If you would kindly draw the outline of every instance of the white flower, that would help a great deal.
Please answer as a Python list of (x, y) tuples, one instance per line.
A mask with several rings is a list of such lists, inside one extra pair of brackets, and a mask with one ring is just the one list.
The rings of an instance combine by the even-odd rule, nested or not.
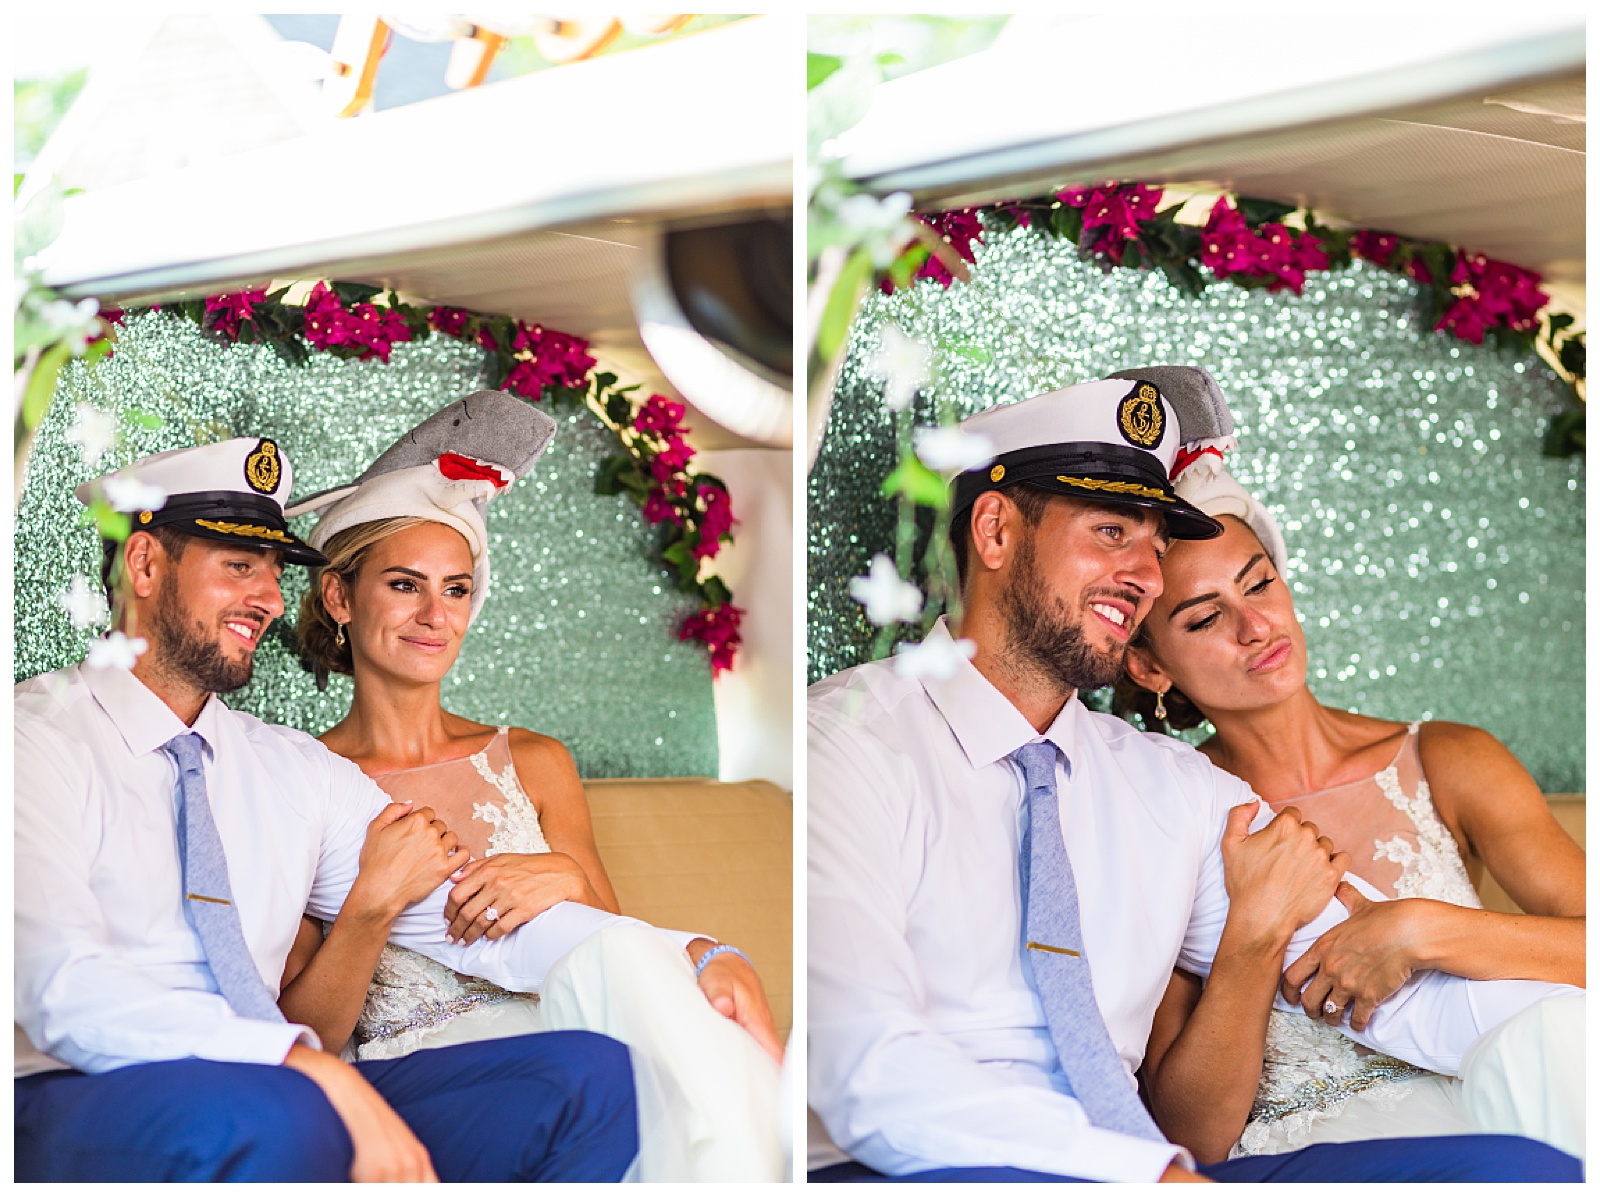
[(873, 558), (868, 576), (853, 577), (849, 586), (850, 596), (866, 607), (868, 620), (881, 627), (894, 622), (913, 621), (921, 614), (922, 593), (916, 586), (900, 578), (893, 562), (887, 555), (880, 553)]
[(887, 268), (914, 234), (906, 221), (911, 207), (911, 196), (904, 192), (896, 192), (880, 200), (866, 193), (854, 193), (843, 198), (836, 206), (835, 217), (854, 240), (867, 249), (877, 269)]
[(136, 478), (109, 477), (104, 482), (105, 495), (112, 508), (120, 512), (130, 512), (159, 509), (166, 502), (168, 495), (165, 490), (158, 486), (146, 484)]
[(94, 468), (104, 453), (115, 445), (117, 435), (116, 420), (114, 416), (87, 404), (79, 403), (76, 408), (76, 421), (66, 432), (67, 440), (79, 446), (85, 467)]
[(87, 298), (74, 304), (66, 300), (55, 300), (46, 305), (41, 316), (57, 335), (68, 341), (74, 355), (84, 355), (89, 337), (97, 328), (98, 301), (93, 298)]
[(130, 638), (119, 630), (93, 642), (88, 646), (87, 663), (90, 668), (120, 667), (126, 670), (132, 670), (139, 656), (148, 649), (148, 642), (142, 637)]
[(936, 472), (959, 472), (971, 470), (987, 465), (994, 458), (994, 446), (986, 436), (967, 433), (954, 426), (922, 427), (914, 431), (914, 444), (918, 456), (925, 465)]
[(57, 602), (66, 610), (74, 628), (84, 629), (104, 624), (109, 618), (109, 608), (102, 591), (92, 585), (86, 576), (80, 572), (74, 574), (69, 589), (57, 595)]
[(896, 674), (903, 678), (918, 678), (928, 680), (941, 680), (950, 678), (964, 661), (972, 659), (977, 645), (970, 639), (951, 640), (941, 639), (935, 640), (929, 639), (917, 644), (902, 643), (895, 654), (893, 662)]
[(930, 378), (931, 354), (927, 347), (906, 335), (899, 327), (890, 322), (879, 327), (879, 345), (868, 366), (876, 376), (885, 380), (884, 404), (890, 412), (899, 412), (909, 405), (916, 390)]

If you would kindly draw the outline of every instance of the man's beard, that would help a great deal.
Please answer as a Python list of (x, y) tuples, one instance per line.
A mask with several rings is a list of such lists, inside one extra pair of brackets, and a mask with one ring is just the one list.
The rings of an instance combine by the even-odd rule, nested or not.
[(250, 682), (253, 670), (253, 653), (240, 662), (228, 658), (222, 649), (220, 633), (210, 635), (198, 624), (188, 624), (186, 611), (179, 600), (175, 580), (170, 573), (162, 579), (155, 606), (148, 621), (153, 644), (160, 647), (164, 669), (202, 691), (223, 694), (238, 690)]
[(1114, 683), (1122, 675), (1126, 651), (1123, 645), (1105, 653), (1094, 648), (1085, 636), (1082, 619), (1072, 621), (1065, 612), (1065, 603), (1049, 596), (1037, 566), (1033, 536), (1023, 538), (1014, 560), (1010, 586), (1001, 596), (1001, 611), (1007, 625), (1007, 650), (1014, 663), (1043, 676), (1066, 691), (1097, 689)]

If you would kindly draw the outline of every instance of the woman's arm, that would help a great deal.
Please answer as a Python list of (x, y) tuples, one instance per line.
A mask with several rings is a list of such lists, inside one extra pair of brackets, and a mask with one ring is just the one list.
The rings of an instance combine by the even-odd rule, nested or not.
[(351, 1039), (380, 955), (395, 919), (404, 907), (431, 894), (453, 869), (456, 839), (428, 809), (413, 810), (410, 803), (391, 803), (370, 823), (356, 880), (325, 939), (317, 922), (305, 917), (286, 962), (278, 1006), (289, 1021), (302, 1023), (315, 1030), (324, 1047), (335, 1054)]
[[(1527, 914), (1503, 914), (1420, 898), (1370, 903), (1342, 885), (1339, 896), (1352, 916), (1327, 932), (1285, 972), (1284, 996), (1316, 1019), (1337, 1022), (1348, 1004), (1352, 1028), (1363, 1031), (1371, 1012), (1416, 970), (1432, 968), (1470, 979), (1531, 979), (1584, 986), (1585, 969), (1584, 853), (1558, 824), (1536, 783), (1511, 753), (1484, 730), (1453, 723), (1427, 723), (1418, 744), (1432, 797), (1442, 819)], [(1338, 1011), (1329, 1018), (1322, 1007), (1330, 1000)]]
[[(557, 740), (517, 728), (510, 735), (513, 764), (527, 794), (538, 797), (538, 821), (551, 852), (533, 854), (501, 853), (470, 863), (459, 872), (444, 913), (451, 922), (449, 936), (469, 944), (481, 937), (500, 938), (561, 901), (569, 900), (617, 914), (621, 910), (595, 846), (590, 815), (578, 773), (568, 750)], [(498, 919), (490, 923), (484, 914), (493, 905)]]
[(1230, 906), (1209, 977), (1202, 991), (1197, 977), (1177, 971), (1156, 1015), (1143, 1069), (1153, 1115), (1169, 1139), (1190, 1148), (1202, 1163), (1223, 1160), (1245, 1127), (1261, 1076), (1267, 1020), (1278, 985), (1284, 955), (1296, 930), (1323, 910), (1349, 859), (1335, 853), (1313, 824), (1301, 822), (1297, 811), (1288, 807), (1255, 835), (1246, 833), (1256, 806), (1244, 805), (1231, 810), (1222, 842), (1225, 877)]

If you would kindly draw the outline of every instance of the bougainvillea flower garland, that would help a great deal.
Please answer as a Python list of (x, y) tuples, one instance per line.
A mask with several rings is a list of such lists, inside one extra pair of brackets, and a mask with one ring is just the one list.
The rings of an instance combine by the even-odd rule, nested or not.
[[(592, 373), (596, 364), (584, 339), (538, 325), (447, 306), (420, 307), (404, 304), (391, 292), (380, 301), (381, 288), (338, 281), (317, 281), (301, 306), (283, 303), (288, 287), (272, 293), (254, 288), (168, 306), (224, 342), (265, 342), (292, 364), (306, 362), (306, 347), (341, 357), (388, 362), (394, 345), (436, 333), (480, 345), (488, 354), (489, 383), (533, 403), (584, 404), (617, 436), (621, 449), (598, 465), (594, 487), (602, 494), (628, 493), (656, 532), (655, 554), (673, 571), (678, 589), (698, 598), (701, 606), (680, 624), (677, 638), (705, 645), (715, 676), (734, 665), (743, 613), (718, 575), (701, 576), (702, 566), (728, 541), (735, 521), (726, 485), (716, 476), (689, 470), (696, 450), (685, 438), (684, 405), (655, 394), (640, 403), (631, 398), (638, 385), (622, 387), (613, 373)], [(99, 315), (120, 326), (125, 311), (107, 307)]]
[[(1436, 242), (1421, 242), (1390, 232), (1371, 230), (1341, 231), (1319, 225), (1311, 210), (1256, 198), (1219, 196), (1200, 229), (1176, 221), (1181, 202), (1162, 209), (1163, 189), (1152, 185), (1111, 181), (1090, 187), (1069, 188), (1043, 198), (1000, 203), (990, 207), (918, 215), (964, 262), (973, 263), (985, 229), (1027, 228), (1042, 235), (1073, 239), (1082, 255), (1107, 267), (1159, 268), (1177, 288), (1196, 296), (1208, 283), (1199, 267), (1209, 268), (1213, 278), (1244, 286), (1301, 294), (1308, 272), (1342, 268), (1356, 256), (1388, 270), (1403, 272), (1420, 284), (1420, 314), (1430, 327), (1478, 345), (1491, 336), (1523, 351), (1541, 343), (1574, 384), (1573, 406), (1555, 418), (1546, 437), (1546, 452), (1558, 456), (1584, 449), (1584, 410), (1577, 390), (1585, 378), (1585, 340), (1568, 314), (1539, 314), (1550, 303), (1538, 273)], [(955, 278), (937, 256), (929, 256), (909, 278), (935, 279), (948, 288)], [(897, 280), (887, 273), (878, 280), (883, 291), (893, 292)], [(1298, 229), (1284, 222), (1299, 212)]]

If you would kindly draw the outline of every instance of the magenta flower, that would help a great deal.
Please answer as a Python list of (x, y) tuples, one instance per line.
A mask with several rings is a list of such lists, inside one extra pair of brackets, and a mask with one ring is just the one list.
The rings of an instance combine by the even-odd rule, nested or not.
[(678, 510), (667, 493), (660, 489), (652, 489), (647, 496), (643, 506), (643, 515), (648, 524), (655, 525), (667, 520), (680, 525)]
[(531, 401), (540, 401), (549, 379), (540, 372), (536, 363), (528, 359), (517, 359), (504, 384), (504, 389)]
[(430, 312), (429, 321), (432, 328), (452, 337), (460, 337), (471, 315), (468, 310), (443, 306), (437, 306)]
[(713, 485), (701, 485), (697, 490), (700, 503), (703, 507), (699, 523), (699, 541), (696, 548), (696, 555), (701, 559), (711, 557), (719, 553), (722, 537), (730, 533), (734, 522), (730, 499), (726, 491)]
[(655, 393), (640, 408), (634, 418), (634, 428), (640, 432), (658, 434), (664, 437), (683, 432), (680, 425), (685, 413), (685, 406)]
[(1351, 238), (1351, 250), (1358, 256), (1383, 267), (1389, 267), (1393, 256), (1399, 247), (1399, 239), (1395, 235), (1382, 233), (1370, 230), (1360, 230)]
[(695, 453), (695, 449), (682, 439), (677, 433), (667, 436), (665, 446), (657, 452), (653, 460), (653, 464), (663, 464), (672, 472), (680, 472), (686, 467)]
[(730, 603), (704, 609), (686, 618), (678, 630), (679, 641), (697, 640), (704, 644), (710, 653), (714, 677), (733, 666), (737, 649), (741, 645), (740, 624), (745, 611)]
[[(919, 216), (919, 220), (934, 230), (967, 263), (975, 262), (974, 242), (981, 243), (983, 230), (976, 209), (967, 209)], [(955, 278), (937, 255), (931, 255), (916, 272), (912, 279), (934, 279), (947, 289)]]
[(253, 304), (264, 301), (266, 293), (264, 287), (208, 297), (205, 302), (205, 310), (210, 327), (226, 335), (230, 341), (238, 341), (243, 321), (254, 319)]

